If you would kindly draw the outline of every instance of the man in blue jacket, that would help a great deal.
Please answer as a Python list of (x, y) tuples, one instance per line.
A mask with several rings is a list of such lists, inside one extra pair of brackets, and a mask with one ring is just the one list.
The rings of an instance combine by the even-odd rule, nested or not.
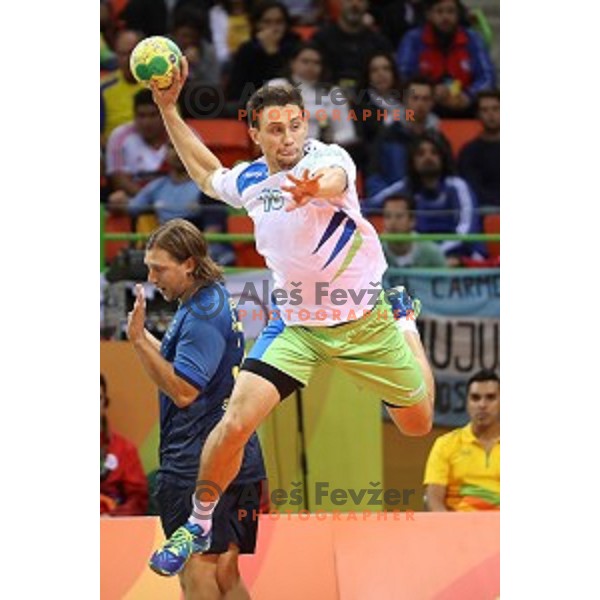
[(427, 21), (425, 25), (407, 32), (399, 46), (397, 53), (397, 60), (402, 77), (406, 79), (418, 75), (429, 77), (435, 86), (436, 113), (442, 117), (472, 117), (474, 113), (474, 102), (477, 92), (495, 87), (495, 73), (493, 64), (482, 40), (477, 33), (459, 24), (459, 13), (458, 0), (426, 0), (426, 15)]
[[(365, 213), (376, 214), (381, 212), (386, 198), (408, 192), (413, 195), (416, 205), (416, 221), (415, 230), (420, 233), (455, 233), (459, 234), (480, 233), (481, 229), (477, 198), (467, 183), (459, 177), (453, 175), (450, 154), (442, 138), (433, 133), (425, 133), (414, 142), (409, 151), (407, 176), (385, 188), (364, 203), (362, 208)], [(454, 241), (445, 241), (441, 245), (449, 264), (459, 264), (461, 256), (476, 259), (485, 257), (484, 245)]]

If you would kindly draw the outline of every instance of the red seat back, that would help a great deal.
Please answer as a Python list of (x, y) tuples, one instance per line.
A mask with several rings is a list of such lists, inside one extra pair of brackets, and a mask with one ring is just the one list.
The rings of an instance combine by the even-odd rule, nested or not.
[[(236, 255), (236, 266), (243, 267), (249, 267), (266, 268), (265, 259), (255, 250), (255, 242), (232, 242)], [(254, 224), (250, 217), (243, 215), (229, 215), (228, 220), (228, 233), (254, 233)]]
[(191, 119), (186, 122), (190, 127), (199, 134), (203, 142), (219, 159), (224, 167), (232, 167), (238, 161), (251, 160), (251, 147), (247, 124), (243, 121), (228, 119)]
[(293, 27), (293, 31), (299, 35), (301, 39), (305, 42), (311, 40), (317, 29), (317, 26), (304, 25), (302, 26), (297, 26)]
[(384, 219), (382, 215), (372, 215), (368, 217), (368, 219), (374, 227), (376, 229), (377, 233), (381, 233), (383, 232), (384, 224)]
[(337, 21), (341, 13), (341, 0), (326, 0), (325, 4), (326, 8), (326, 12), (328, 15), (331, 21)]
[(472, 140), (480, 134), (482, 129), (481, 124), (478, 120), (441, 120), (440, 125), (440, 130), (450, 143), (455, 159), (464, 145)]
[[(483, 222), (483, 229), (486, 234), (500, 234), (500, 215), (498, 214), (485, 215)], [(490, 258), (500, 258), (500, 242), (487, 242), (487, 247)]]

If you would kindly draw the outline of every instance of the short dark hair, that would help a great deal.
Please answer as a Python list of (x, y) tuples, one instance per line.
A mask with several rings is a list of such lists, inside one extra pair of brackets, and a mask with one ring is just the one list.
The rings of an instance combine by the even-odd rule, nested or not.
[(488, 98), (496, 99), (500, 104), (500, 91), (497, 89), (489, 89), (487, 90), (483, 90), (477, 93), (476, 98), (476, 104), (478, 110), (481, 100)]
[(264, 108), (271, 106), (277, 106), (282, 107), (288, 104), (297, 105), (304, 112), (304, 103), (301, 93), (296, 87), (291, 84), (282, 84), (272, 85), (266, 84), (254, 92), (248, 101), (247, 108), (248, 121), (250, 127), (258, 127), (260, 115)]
[(467, 394), (472, 383), (479, 382), (496, 381), (500, 386), (500, 379), (496, 372), (490, 369), (483, 369), (472, 375), (468, 381), (467, 386)]
[(424, 85), (430, 88), (433, 94), (434, 86), (433, 82), (430, 78), (421, 75), (417, 75), (407, 80), (403, 84), (402, 89), (404, 102), (405, 102), (410, 90), (411, 85)]
[(322, 47), (313, 41), (309, 39), (308, 41), (304, 41), (298, 44), (291, 49), (290, 55), (290, 59), (293, 60), (297, 58), (302, 52), (307, 50), (311, 50), (319, 54), (322, 60), (324, 59)]
[(397, 193), (386, 198), (383, 203), (382, 207), (384, 210), (387, 203), (393, 201), (401, 200), (406, 202), (407, 208), (411, 216), (414, 215), (416, 208), (416, 204), (414, 198), (410, 194), (406, 193)]
[(153, 99), (152, 95), (152, 91), (149, 89), (142, 89), (135, 94), (133, 101), (134, 111), (139, 107), (149, 105), (156, 106)]

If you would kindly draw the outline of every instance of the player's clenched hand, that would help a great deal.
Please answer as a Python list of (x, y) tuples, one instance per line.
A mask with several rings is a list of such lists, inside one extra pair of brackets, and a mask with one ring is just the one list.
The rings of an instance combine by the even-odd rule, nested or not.
[(290, 193), (294, 202), (286, 207), (286, 211), (291, 211), (305, 205), (312, 199), (318, 196), (320, 188), (319, 181), (323, 175), (322, 173), (312, 178), (309, 175), (309, 170), (306, 168), (300, 180), (291, 174), (286, 175), (295, 186), (282, 186), (282, 190)]
[(128, 339), (133, 343), (145, 337), (144, 329), (145, 317), (145, 299), (143, 286), (140, 284), (136, 284), (136, 298), (133, 309), (128, 315), (127, 334)]
[(159, 89), (155, 81), (150, 81), (150, 87), (152, 91), (154, 101), (159, 107), (163, 109), (176, 104), (178, 98), (182, 88), (188, 76), (189, 68), (187, 59), (184, 55), (181, 59), (181, 70), (176, 67), (173, 70), (173, 79), (171, 85), (166, 89)]

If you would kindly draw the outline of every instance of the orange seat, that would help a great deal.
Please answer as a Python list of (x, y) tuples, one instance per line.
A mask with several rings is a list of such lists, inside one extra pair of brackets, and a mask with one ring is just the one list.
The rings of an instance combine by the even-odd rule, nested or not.
[(298, 34), (303, 41), (307, 41), (311, 40), (313, 36), (317, 29), (317, 27), (308, 25), (300, 26), (301, 25), (293, 27), (293, 31)]
[(357, 172), (356, 181), (356, 186), (358, 198), (360, 199), (365, 197), (365, 184), (364, 177), (362, 171), (358, 170)]
[(467, 120), (449, 120), (443, 119), (440, 123), (440, 130), (446, 137), (450, 143), (455, 159), (464, 145), (472, 140), (480, 134), (482, 129), (481, 124), (478, 120), (473, 119)]
[[(490, 214), (484, 216), (483, 223), (483, 229), (486, 234), (500, 234), (500, 214)], [(487, 242), (487, 247), (490, 258), (500, 258), (500, 242)]]
[[(255, 250), (255, 242), (232, 242), (236, 255), (236, 266), (243, 267), (249, 267), (266, 268), (265, 259)], [(243, 215), (229, 215), (227, 227), (229, 233), (254, 233), (254, 224), (250, 217)]]
[(384, 228), (384, 219), (382, 215), (372, 215), (368, 217), (369, 222), (373, 225), (377, 233), (382, 233)]
[[(132, 221), (130, 216), (119, 214), (112, 214), (108, 213), (106, 217), (105, 226), (105, 233), (132, 233)], [(108, 241), (105, 245), (105, 260), (108, 264), (113, 260), (122, 249), (129, 247), (129, 242), (125, 241)]]
[(341, 13), (341, 0), (326, 0), (326, 11), (331, 21), (337, 21)]
[(250, 160), (251, 154), (251, 147), (247, 124), (243, 121), (239, 121), (231, 119), (191, 119), (186, 121), (190, 127), (199, 134), (202, 140), (217, 157), (225, 167), (231, 167), (238, 161)]
[(112, 13), (115, 18), (119, 17), (121, 13), (127, 5), (129, 0), (111, 0), (110, 2)]

